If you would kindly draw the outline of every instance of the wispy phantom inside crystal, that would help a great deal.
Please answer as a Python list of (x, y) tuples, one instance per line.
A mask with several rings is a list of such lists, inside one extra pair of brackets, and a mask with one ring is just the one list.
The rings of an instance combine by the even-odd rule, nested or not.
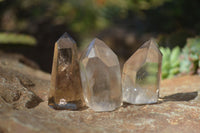
[(98, 39), (94, 39), (84, 53), (82, 54), (80, 62), (81, 77), (84, 96), (86, 103), (89, 107), (95, 111), (111, 111), (115, 109), (121, 105), (122, 99), (121, 80), (120, 67), (119, 62), (117, 57), (114, 53), (109, 47), (105, 45), (105, 43)]
[(157, 46), (156, 42), (153, 40), (149, 40), (151, 41), (148, 41), (144, 44), (126, 61), (124, 65), (122, 77), (123, 98), (123, 101), (134, 104), (141, 104), (156, 103), (158, 99), (159, 91), (159, 86), (161, 73), (161, 69), (162, 55), (160, 51)]
[(48, 104), (55, 109), (68, 109), (75, 110), (79, 108), (83, 105), (82, 99), (83, 99), (81, 84), (80, 75), (79, 65), (77, 57), (77, 50), (75, 41), (66, 33), (56, 42), (54, 50), (54, 56), (52, 69), (51, 82), (51, 86), (49, 94)]

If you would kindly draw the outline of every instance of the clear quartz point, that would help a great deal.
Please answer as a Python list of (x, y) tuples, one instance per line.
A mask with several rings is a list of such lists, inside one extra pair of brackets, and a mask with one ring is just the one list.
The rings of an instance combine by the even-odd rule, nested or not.
[(49, 93), (48, 104), (51, 107), (55, 109), (63, 109), (76, 110), (82, 107), (83, 105), (83, 97), (81, 85), (80, 74), (79, 65), (77, 57), (77, 49), (75, 41), (66, 33), (64, 33), (55, 44), (54, 53), (53, 63), (51, 77), (51, 85)]
[(85, 101), (87, 105), (88, 106), (95, 111), (110, 111), (114, 110), (121, 105), (122, 101), (121, 77), (120, 68), (118, 58), (112, 50), (102, 41), (96, 38), (91, 43), (82, 55), (80, 61), (80, 67), (82, 84), (84, 97)]
[(153, 39), (151, 39), (143, 44), (129, 59), (125, 62), (122, 75), (122, 80), (123, 100), (125, 102), (135, 104), (145, 104), (156, 103), (158, 99), (159, 93), (159, 88), (161, 73), (161, 69), (162, 55), (156, 43)]

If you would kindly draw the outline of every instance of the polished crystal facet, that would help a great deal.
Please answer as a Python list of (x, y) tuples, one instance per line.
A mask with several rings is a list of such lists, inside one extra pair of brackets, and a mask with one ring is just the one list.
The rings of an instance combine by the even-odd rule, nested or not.
[(105, 43), (98, 39), (94, 39), (86, 50), (82, 55), (80, 60), (80, 64), (81, 76), (83, 90), (85, 101), (88, 106), (95, 111), (111, 111), (115, 109), (121, 105), (122, 101), (121, 79), (120, 67), (119, 62), (117, 57), (114, 53), (109, 47), (105, 45)]
[(162, 55), (160, 51), (157, 46), (156, 42), (153, 40), (149, 40), (151, 41), (148, 41), (144, 44), (126, 61), (124, 65), (122, 77), (123, 98), (124, 103), (125, 102), (126, 102), (134, 104), (141, 104), (156, 103), (158, 99), (159, 91), (159, 86), (161, 73), (161, 69)]
[(75, 110), (81, 108), (83, 104), (82, 100), (83, 98), (81, 85), (80, 74), (79, 65), (77, 57), (77, 50), (75, 41), (66, 33), (56, 42), (54, 50), (54, 54), (52, 70), (51, 81), (51, 86), (49, 94), (48, 105), (56, 109), (68, 109)]

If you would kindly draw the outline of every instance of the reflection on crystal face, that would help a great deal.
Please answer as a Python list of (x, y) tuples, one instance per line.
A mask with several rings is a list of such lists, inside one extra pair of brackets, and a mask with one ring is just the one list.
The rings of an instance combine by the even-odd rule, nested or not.
[(140, 104), (153, 103), (157, 102), (159, 90), (159, 86), (161, 71), (162, 54), (161, 53), (157, 47), (155, 42), (153, 40), (149, 40), (151, 41), (148, 41), (137, 50), (128, 60), (124, 65), (122, 79), (123, 97), (123, 101), (134, 104)]
[(72, 38), (66, 33), (55, 43), (54, 55), (52, 71), (51, 80), (51, 86), (49, 94), (49, 103), (48, 101), (49, 106), (54, 108), (55, 109), (69, 109), (74, 110), (82, 107), (83, 105), (82, 98), (83, 100), (82, 91), (80, 77), (80, 73), (78, 61), (77, 57), (76, 44)]
[(98, 39), (94, 39), (92, 42), (83, 54), (82, 54), (80, 62), (81, 77), (84, 96), (87, 105), (91, 108), (96, 111), (111, 111), (115, 109), (121, 105), (122, 98), (121, 85), (121, 79), (119, 62), (117, 57), (110, 48), (105, 45), (102, 41)]

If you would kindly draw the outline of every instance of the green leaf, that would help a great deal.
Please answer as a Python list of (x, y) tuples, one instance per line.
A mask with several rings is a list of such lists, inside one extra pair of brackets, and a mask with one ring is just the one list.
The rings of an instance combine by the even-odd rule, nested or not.
[(179, 73), (179, 67), (175, 68), (174, 68), (169, 71), (170, 76), (171, 75), (175, 75)]
[(174, 48), (171, 53), (170, 60), (172, 62), (174, 62), (178, 60), (180, 53), (180, 48), (178, 46)]
[(171, 68), (179, 67), (180, 63), (179, 59), (176, 60), (172, 62), (171, 63)]

